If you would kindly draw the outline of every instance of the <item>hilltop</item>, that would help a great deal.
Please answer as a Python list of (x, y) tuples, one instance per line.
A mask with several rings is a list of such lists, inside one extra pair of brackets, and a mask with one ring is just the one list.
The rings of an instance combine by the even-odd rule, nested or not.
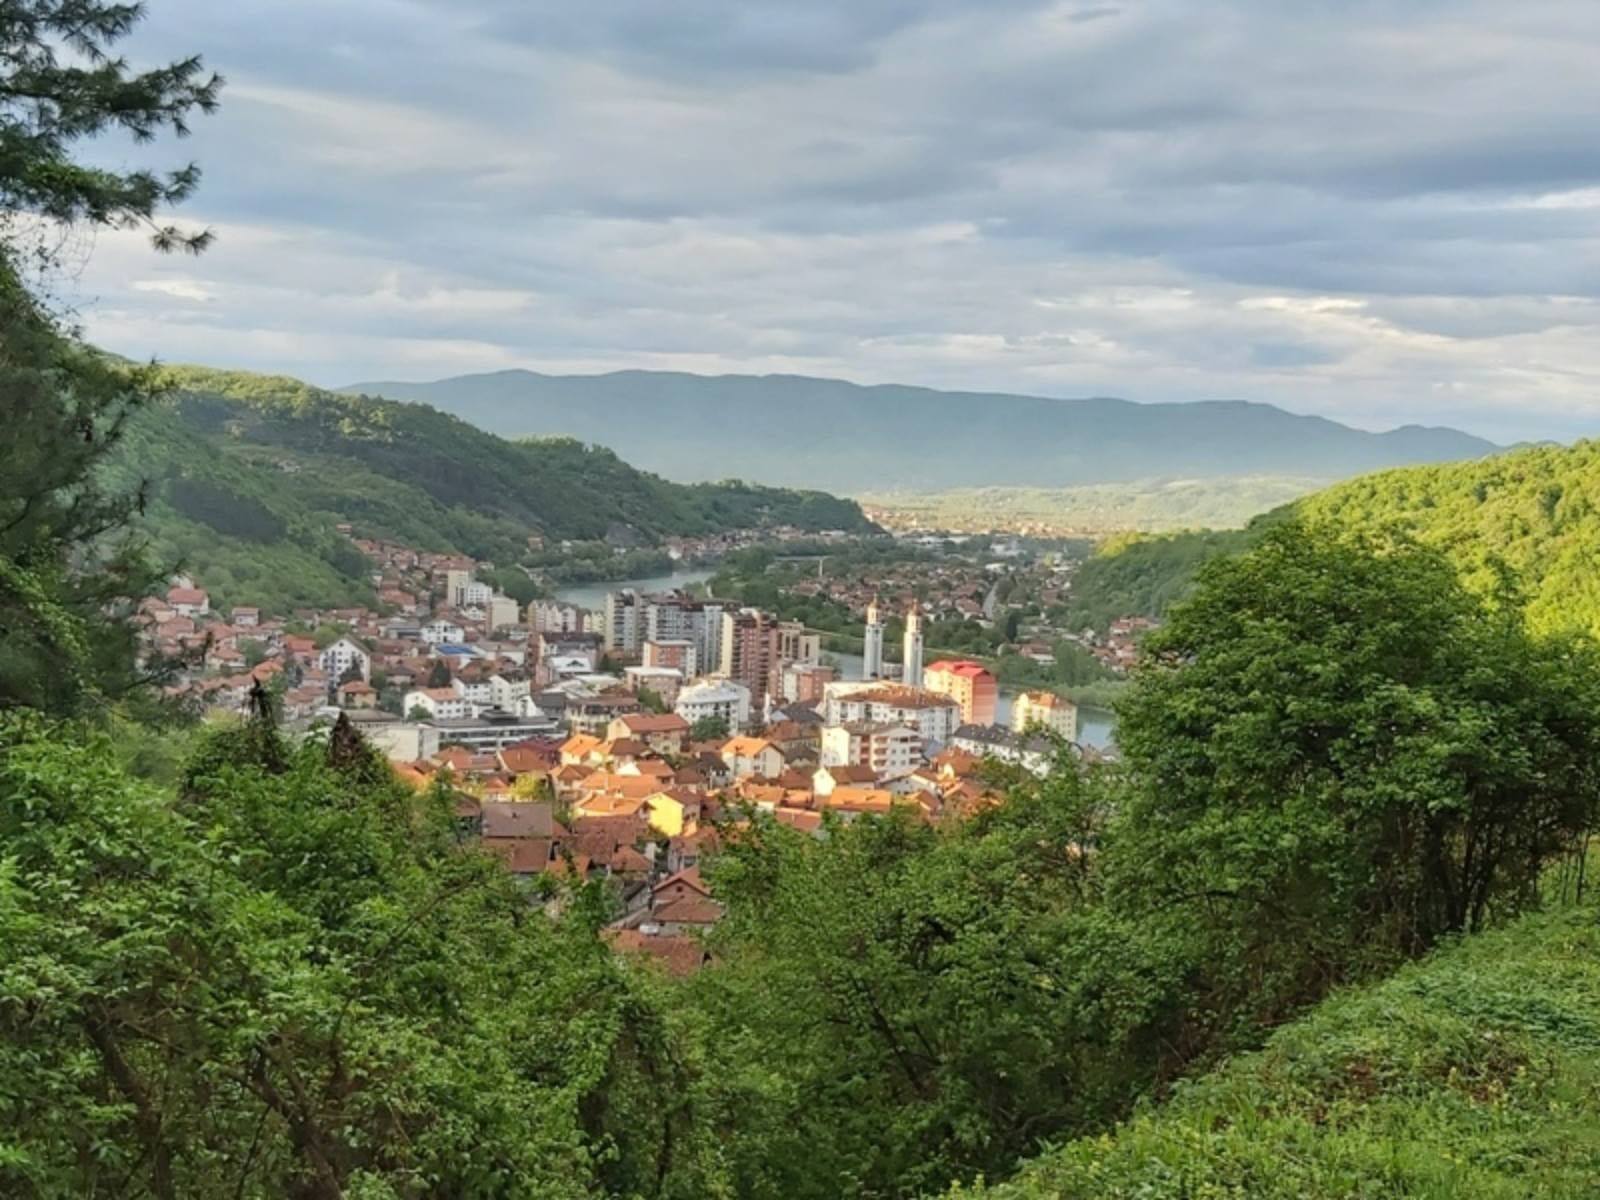
[(604, 441), (629, 461), (673, 478), (706, 479), (726, 461), (765, 481), (846, 492), (1009, 485), (1053, 487), (1150, 479), (1261, 475), (1310, 476), (1326, 481), (1394, 465), (1481, 457), (1498, 446), (1452, 429), (1409, 426), (1382, 433), (1357, 430), (1323, 418), (1297, 415), (1267, 404), (1230, 401), (1143, 404), (1108, 398), (1062, 400), (1025, 395), (951, 392), (897, 385), (863, 386), (838, 380), (796, 376), (703, 376), (671, 372), (625, 371), (589, 376), (557, 376), (514, 370), (421, 383), (363, 382), (340, 390), (430, 403), (489, 431), (506, 435), (582, 433), (604, 414)]
[(1338, 484), (1262, 515), (1242, 531), (1181, 533), (1155, 537), (1129, 537), (1105, 544), (1076, 577), (1068, 610), (1075, 622), (1099, 625), (1117, 615), (1157, 615), (1184, 593), (1198, 568), (1210, 558), (1244, 549), (1274, 523), (1296, 515), (1347, 529), (1394, 529), (1446, 550), (1472, 585), (1484, 589), (1496, 584), (1495, 561), (1511, 568), (1525, 594), (1530, 624), (1539, 632), (1577, 631), (1600, 635), (1600, 572), (1594, 550), (1600, 543), (1600, 440), (1570, 446), (1532, 446), (1477, 461), (1383, 471)]
[(1128, 1200), (1162, 1197), (1250, 1197), (1265, 1200), (1331, 1200), (1348, 1197), (1586, 1197), (1600, 1194), (1600, 929), (1592, 906), (1525, 918), (1502, 930), (1471, 937), (1377, 985), (1336, 996), (1276, 1033), (1264, 1048), (1178, 1089), (1170, 1103), (1145, 1111), (1110, 1136), (1086, 1138), (1043, 1156), (1007, 1185), (958, 1193), (976, 1200)]
[(169, 371), (170, 394), (135, 420), (115, 468), (125, 478), (151, 481), (148, 528), (159, 553), (184, 559), (219, 593), (264, 591), (282, 603), (333, 604), (369, 599), (368, 564), (334, 528), (349, 521), (362, 533), (509, 565), (527, 552), (529, 536), (652, 547), (668, 536), (691, 536), (783, 524), (805, 529), (871, 530), (857, 505), (817, 491), (770, 488), (733, 481), (684, 485), (634, 468), (610, 450), (571, 438), (505, 440), (425, 405), (335, 394), (294, 379), (196, 367), (175, 367)]

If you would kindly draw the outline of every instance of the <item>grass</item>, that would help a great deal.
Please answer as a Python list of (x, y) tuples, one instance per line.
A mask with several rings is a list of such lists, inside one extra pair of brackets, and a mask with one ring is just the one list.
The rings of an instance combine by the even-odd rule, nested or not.
[(1111, 1134), (1071, 1143), (1045, 1154), (1009, 1183), (960, 1195), (998, 1200), (1385, 1200), (1399, 1198), (1511, 1200), (1600, 1197), (1600, 923), (1593, 907), (1534, 915), (1503, 929), (1462, 940), (1382, 983), (1335, 997), (1274, 1035), (1265, 1048), (1181, 1087), (1168, 1103), (1151, 1107)]

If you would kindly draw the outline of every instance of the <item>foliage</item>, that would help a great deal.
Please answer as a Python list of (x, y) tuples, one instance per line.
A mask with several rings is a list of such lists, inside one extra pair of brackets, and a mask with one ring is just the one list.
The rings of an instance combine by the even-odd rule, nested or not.
[(142, 5), (89, 0), (0, 0), (0, 206), (6, 211), (27, 211), (59, 223), (150, 228), (157, 248), (200, 250), (210, 241), (207, 233), (191, 234), (155, 222), (155, 213), (188, 197), (199, 182), (199, 169), (192, 163), (162, 175), (146, 170), (117, 171), (73, 160), (73, 143), (100, 138), (113, 131), (127, 133), (135, 142), (147, 142), (163, 131), (186, 135), (191, 114), (213, 112), (222, 80), (205, 72), (198, 56), (135, 74), (114, 50), (143, 16)]
[(1493, 591), (1502, 564), (1514, 571), (1526, 591), (1528, 621), (1537, 632), (1582, 631), (1600, 636), (1600, 572), (1595, 569), (1594, 547), (1600, 543), (1600, 441), (1585, 441), (1571, 447), (1543, 446), (1514, 451), (1479, 461), (1388, 471), (1353, 480), (1303, 500), (1297, 508), (1309, 519), (1367, 529), (1398, 529), (1446, 552), (1475, 590)]
[(1535, 1196), (1580, 1198), (1600, 1192), (1600, 924), (1592, 906), (1525, 918), (1503, 930), (1467, 939), (1373, 987), (1340, 995), (1274, 1035), (1265, 1049), (1179, 1089), (1169, 1104), (1152, 1106), (1111, 1136), (1085, 1137), (1043, 1157), (1011, 1184), (958, 1195), (1006, 1200), (1131, 1200), (1170, 1196), (1206, 1200), (1346, 1200), (1351, 1197), (1512, 1200)]
[(1074, 631), (1087, 629), (1103, 632), (1113, 621), (1127, 616), (1161, 617), (1169, 606), (1186, 595), (1199, 568), (1211, 559), (1243, 551), (1251, 544), (1265, 520), (1256, 523), (1251, 530), (1227, 533), (1202, 532), (1177, 534), (1158, 537), (1132, 536), (1106, 541), (1074, 574), (1068, 599), (1050, 614), (1057, 624)]
[(496, 862), (458, 847), (446, 791), (414, 797), (354, 738), (289, 753), (268, 734), (219, 733), (199, 749), (186, 771), (179, 804), (121, 774), (104, 742), (76, 745), (73, 731), (15, 718), (0, 728), (0, 845), (0, 940), (7, 948), (0, 998), (0, 1187), (15, 1196), (553, 1196), (698, 1194), (704, 1186), (689, 1142), (674, 1143), (668, 1127), (685, 1113), (667, 1097), (687, 1084), (649, 990), (621, 968), (593, 934), (590, 902), (578, 895), (566, 921), (548, 921)]
[(1194, 593), (1145, 644), (1143, 668), (1119, 706), (1118, 743), (1137, 785), (1129, 798), (1109, 857), (1127, 876), (1118, 886), (1147, 895), (1160, 911), (1183, 911), (1186, 927), (1201, 941), (1199, 987), (1216, 991), (1208, 1007), (1231, 1020), (1270, 1020), (1341, 977), (1426, 950), (1445, 934), (1479, 929), (1490, 911), (1514, 912), (1532, 901), (1543, 865), (1579, 844), (1593, 824), (1600, 793), (1600, 662), (1589, 645), (1533, 640), (1508, 590), (1489, 600), (1466, 591), (1443, 555), (1405, 541), (1372, 543), (1290, 523), (1273, 530), (1247, 555), (1210, 564)]
[(157, 582), (142, 545), (130, 528), (145, 503), (141, 489), (105, 487), (97, 472), (125, 434), (127, 422), (149, 397), (149, 374), (103, 362), (66, 337), (21, 286), (0, 253), (0, 419), (8, 433), (0, 440), (0, 709), (21, 705), (57, 712), (74, 712), (120, 696), (140, 681), (134, 655), (133, 606)]
[(690, 739), (696, 741), (718, 741), (726, 739), (731, 733), (727, 720), (717, 716), (706, 716), (697, 719), (691, 726)]
[(1099, 1108), (1124, 1094), (1126, 1064), (1139, 1060), (1146, 978), (1160, 969), (1148, 942), (1130, 938), (1097, 906), (1093, 873), (1083, 851), (1114, 793), (1107, 780), (1068, 768), (1039, 785), (1019, 785), (1008, 804), (942, 833), (907, 816), (830, 824), (822, 841), (764, 820), (732, 840), (711, 878), (730, 909), (712, 943), (723, 964), (695, 980), (692, 991), (706, 1028), (709, 1089), (741, 1134), (729, 1147), (736, 1193), (748, 1197), (905, 1195), (1007, 1165), (1045, 1136), (1096, 1121)]

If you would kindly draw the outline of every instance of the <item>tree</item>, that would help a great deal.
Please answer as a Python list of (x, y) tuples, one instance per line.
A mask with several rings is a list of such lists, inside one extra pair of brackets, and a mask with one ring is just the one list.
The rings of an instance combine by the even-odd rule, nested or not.
[(432, 665), (426, 680), (426, 687), (431, 688), (441, 688), (451, 686), (452, 678), (448, 664), (442, 659), (438, 659)]
[(1592, 825), (1600, 792), (1600, 665), (1591, 646), (1531, 638), (1509, 580), (1486, 598), (1467, 592), (1443, 555), (1402, 539), (1358, 539), (1292, 523), (1269, 532), (1251, 553), (1206, 566), (1195, 591), (1145, 643), (1143, 669), (1120, 709), (1119, 744), (1142, 785), (1130, 803), (1113, 853), (1125, 885), (1212, 934), (1217, 986), (1264, 1008), (1316, 996), (1335, 978), (1425, 950), (1449, 932), (1480, 929), (1491, 910), (1512, 911), (1533, 901), (1544, 864), (1577, 845)]
[(828, 824), (821, 839), (760, 819), (733, 835), (707, 873), (728, 914), (712, 934), (719, 967), (694, 978), (690, 993), (706, 1022), (707, 1088), (713, 1123), (736, 1120), (740, 1135), (728, 1145), (736, 1195), (775, 1198), (934, 1194), (956, 1179), (1003, 1172), (1044, 1138), (1097, 1125), (1116, 1112), (1149, 1077), (1158, 1039), (1146, 1029), (1163, 963), (1161, 948), (1103, 910), (1088, 849), (1118, 794), (1114, 777), (1064, 766), (1046, 781), (1018, 781), (1006, 804), (940, 831), (907, 814)]
[(622, 965), (595, 935), (599, 899), (579, 890), (561, 922), (547, 920), (496, 860), (458, 844), (448, 788), (410, 794), (352, 730), (291, 752), (268, 724), (209, 737), (187, 765), (180, 803), (122, 775), (103, 739), (77, 744), (62, 728), (0, 716), (0, 842), (0, 943), (7, 947), (0, 997), (0, 1191), (7, 1195), (331, 1200), (338, 1196), (725, 1195), (714, 1176), (713, 1139), (695, 1135), (690, 1082), (650, 980)]
[[(0, 441), (0, 708), (25, 705), (67, 712), (125, 694), (144, 679), (134, 667), (133, 605), (156, 579), (129, 527), (145, 506), (144, 488), (110, 491), (100, 469), (123, 436), (129, 419), (156, 392), (153, 372), (110, 362), (77, 343), (30, 295), (20, 279), (16, 233), (0, 243), (0, 426), (8, 432)], [(220, 82), (192, 58), (137, 75), (110, 52), (142, 16), (141, 6), (88, 0), (0, 0), (0, 201), (7, 212), (26, 212), (54, 223), (149, 227), (158, 248), (199, 251), (210, 234), (187, 234), (154, 220), (159, 209), (187, 197), (200, 177), (192, 164), (161, 176), (142, 170), (120, 172), (73, 161), (74, 145), (119, 129), (144, 142), (163, 130), (185, 133), (190, 114), (214, 109)], [(36, 251), (47, 266), (50, 250)]]
[(690, 735), (691, 741), (717, 741), (725, 739), (730, 735), (730, 724), (725, 718), (714, 716), (708, 716), (697, 719), (691, 726)]
[(640, 687), (636, 693), (636, 697), (643, 708), (650, 713), (665, 714), (671, 710), (660, 694), (646, 687)]
[(199, 183), (200, 171), (192, 162), (162, 175), (148, 170), (115, 171), (74, 161), (72, 146), (118, 130), (143, 143), (166, 131), (186, 135), (193, 112), (214, 112), (223, 80), (206, 72), (197, 56), (137, 74), (113, 50), (143, 17), (143, 5), (92, 0), (0, 0), (0, 199), (6, 209), (28, 211), (59, 223), (150, 228), (156, 247), (197, 252), (210, 243), (209, 232), (187, 233), (156, 221), (158, 211), (186, 199)]

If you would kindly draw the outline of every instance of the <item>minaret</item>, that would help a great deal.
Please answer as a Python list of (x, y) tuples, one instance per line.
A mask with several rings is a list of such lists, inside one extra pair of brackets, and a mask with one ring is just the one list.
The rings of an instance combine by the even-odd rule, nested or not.
[(924, 651), (921, 613), (914, 603), (907, 615), (903, 647), (903, 682), (908, 686), (921, 688), (923, 679), (923, 663)]
[(876, 596), (867, 607), (863, 655), (863, 679), (870, 680), (878, 678), (882, 675), (883, 661), (884, 629)]

